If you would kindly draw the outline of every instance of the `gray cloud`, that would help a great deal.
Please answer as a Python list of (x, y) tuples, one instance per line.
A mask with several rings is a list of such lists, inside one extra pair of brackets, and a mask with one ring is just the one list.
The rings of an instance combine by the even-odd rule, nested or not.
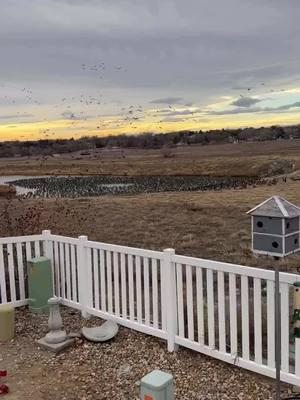
[(240, 107), (249, 107), (261, 101), (261, 100), (249, 97), (241, 97), (230, 104), (232, 105)]
[[(82, 117), (76, 116), (74, 112), (68, 110), (61, 113), (61, 116), (65, 118), (65, 119), (78, 120), (82, 119)], [(85, 118), (87, 118), (86, 116)]]
[(164, 115), (173, 116), (187, 115), (191, 115), (195, 113), (194, 111), (186, 110), (182, 110), (178, 111), (166, 111), (164, 114)]
[[(60, 116), (62, 111), (60, 100), (64, 96), (76, 116), (81, 110), (86, 114), (119, 114), (122, 105), (142, 105), (176, 103), (188, 106), (184, 99), (197, 99), (197, 104), (200, 108), (224, 95), (232, 94), (233, 88), (247, 92), (247, 88), (253, 87), (253, 96), (264, 90), (285, 85), (292, 87), (300, 82), (300, 59), (299, 55), (300, 15), (299, 0), (291, 0), (284, 2), (277, 0), (228, 0), (224, 3), (217, 0), (154, 0), (148, 1), (126, 0), (12, 0), (1, 2), (0, 25), (0, 45), (1, 49), (0, 82), (6, 85), (0, 93), (1, 108), (8, 101), (1, 98), (2, 93), (18, 99), (18, 106), (23, 105), (29, 112), (42, 118)], [(103, 102), (97, 107), (80, 103), (80, 96), (98, 96), (103, 94)], [(105, 62), (105, 70), (95, 71), (81, 68), (82, 63), (91, 66)], [(25, 87), (31, 89), (36, 103), (20, 91)], [(16, 114), (10, 102), (11, 107), (6, 109), (5, 114)], [(237, 105), (246, 108), (256, 104)], [(112, 101), (121, 101), (121, 106)], [(123, 66), (120, 71), (115, 66)]]
[(240, 90), (238, 91), (242, 90), (246, 90), (250, 89), (246, 86), (238, 86), (238, 85), (231, 88), (234, 90)]
[(3, 120), (22, 119), (25, 118), (30, 118), (34, 116), (31, 114), (11, 114), (9, 115), (0, 115), (0, 119)]
[(161, 98), (150, 101), (151, 104), (179, 104), (183, 102), (185, 100), (181, 97), (168, 97), (164, 98)]
[(300, 101), (295, 102), (290, 104), (280, 106), (274, 109), (277, 110), (289, 110), (293, 108), (299, 108), (300, 106)]
[(185, 121), (185, 118), (178, 118), (170, 116), (167, 117), (162, 120), (164, 122), (181, 122)]
[(265, 107), (243, 108), (237, 108), (229, 110), (208, 112), (207, 114), (212, 115), (232, 115), (237, 114), (258, 113), (267, 113), (280, 112), (284, 112), (289, 111), (294, 108), (300, 108), (300, 101), (276, 107)]

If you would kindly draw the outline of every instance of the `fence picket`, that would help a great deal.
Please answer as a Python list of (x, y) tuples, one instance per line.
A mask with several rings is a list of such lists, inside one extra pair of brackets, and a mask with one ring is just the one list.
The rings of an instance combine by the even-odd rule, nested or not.
[(113, 257), (114, 277), (114, 308), (115, 314), (116, 316), (120, 316), (120, 305), (119, 286), (119, 265), (118, 254), (117, 252), (113, 252)]
[(134, 291), (133, 272), (133, 257), (132, 255), (128, 255), (128, 265), (129, 285), (129, 310), (130, 320), (133, 321), (134, 321), (135, 317), (134, 306)]
[(275, 343), (274, 326), (275, 306), (274, 301), (275, 297), (275, 286), (274, 281), (267, 280), (267, 285), (267, 354), (268, 366), (271, 368), (275, 368)]
[(65, 255), (66, 273), (66, 293), (67, 299), (71, 300), (71, 277), (70, 254), (70, 245), (66, 243), (65, 246)]
[(65, 256), (64, 249), (64, 243), (60, 242), (59, 245), (59, 256), (60, 272), (61, 290), (61, 295), (64, 299), (66, 295), (65, 291), (66, 292), (65, 270), (65, 261), (64, 254)]
[(51, 231), (45, 229), (42, 233), (43, 242), (41, 243), (43, 256), (44, 256), (50, 260), (51, 270), (52, 290), (52, 294), (54, 297), (55, 289), (55, 276), (54, 269), (53, 250), (53, 243), (51, 240)]
[(177, 300), (178, 326), (179, 336), (184, 337), (185, 337), (184, 320), (184, 316), (183, 295), (183, 289), (182, 268), (182, 264), (176, 264), (176, 270), (177, 290)]
[(40, 243), (39, 241), (35, 241), (34, 243), (34, 247), (35, 257), (40, 257), (41, 253), (40, 252)]
[(192, 268), (190, 265), (186, 265), (186, 293), (187, 309), (188, 329), (188, 339), (192, 341), (194, 340), (194, 316), (193, 295), (193, 289), (192, 272)]
[(213, 275), (213, 271), (209, 269), (207, 269), (207, 307), (208, 329), (208, 344), (211, 349), (215, 348), (215, 324), (214, 305), (214, 296)]
[(55, 279), (56, 283), (55, 288), (55, 294), (57, 297), (61, 297), (60, 277), (59, 258), (59, 246), (58, 242), (55, 242), (54, 245), (54, 261)]
[(198, 338), (198, 343), (203, 344), (204, 344), (204, 312), (203, 291), (203, 279), (202, 268), (196, 268), (196, 288), (197, 294), (196, 292), (197, 308), (197, 316)]
[(93, 279), (92, 260), (92, 251), (94, 251), (90, 248), (85, 248), (86, 258), (87, 258), (86, 269), (86, 301), (87, 307), (92, 308), (93, 306)]
[(145, 320), (145, 324), (149, 326), (150, 324), (150, 299), (149, 280), (149, 260), (146, 256), (143, 261), (144, 271), (143, 269), (144, 279), (144, 306)]
[(158, 280), (157, 265), (157, 261), (156, 259), (152, 259), (152, 297), (153, 317), (153, 327), (157, 329), (158, 327)]
[(106, 306), (106, 297), (107, 299), (106, 292), (106, 276), (105, 272), (106, 270), (105, 259), (105, 255), (104, 250), (100, 250), (100, 276), (101, 296), (101, 310), (104, 312), (106, 312), (107, 307)]
[(136, 277), (136, 287), (137, 299), (136, 297), (137, 305), (137, 321), (140, 323), (142, 323), (142, 297), (141, 278), (141, 258), (140, 256), (136, 256), (136, 263), (135, 267)]
[(79, 301), (78, 297), (77, 282), (76, 263), (76, 252), (75, 245), (71, 244), (70, 243), (71, 251), (71, 266), (72, 274), (71, 272), (72, 288), (72, 300), (75, 302)]
[(248, 360), (250, 359), (249, 336), (249, 281), (248, 276), (241, 276), (241, 303), (242, 325), (242, 356), (244, 359)]
[(106, 251), (106, 257), (107, 277), (107, 286), (108, 306), (108, 311), (109, 313), (113, 313), (113, 308), (112, 289), (112, 266), (111, 253), (110, 251)]
[(219, 270), (217, 275), (218, 279), (218, 308), (219, 330), (219, 350), (222, 352), (226, 352), (226, 336), (225, 315), (225, 295), (224, 276), (224, 272), (220, 271)]
[(285, 372), (289, 372), (289, 288), (288, 284), (284, 284), (280, 283), (281, 305), (281, 370)]
[(7, 246), (8, 264), (9, 280), (10, 294), (10, 298), (12, 302), (15, 302), (16, 300), (16, 289), (15, 282), (16, 284), (15, 276), (14, 263), (13, 250), (13, 246), (12, 244), (8, 244)]
[(262, 329), (261, 306), (261, 279), (259, 278), (254, 278), (253, 302), (254, 306), (254, 346), (255, 358), (255, 362), (259, 364), (262, 364)]
[(97, 249), (93, 249), (93, 273), (94, 293), (94, 300), (95, 308), (98, 309), (100, 308), (100, 302), (99, 295), (100, 297), (99, 284), (99, 274), (98, 255), (98, 251)]
[(229, 287), (230, 309), (230, 343), (231, 355), (237, 356), (238, 354), (237, 341), (237, 310), (236, 289), (236, 275), (231, 273), (229, 275)]
[(25, 246), (26, 250), (26, 262), (32, 258), (32, 253), (31, 242), (26, 242)]
[(7, 302), (6, 281), (6, 278), (4, 261), (3, 252), (4, 251), (3, 246), (4, 245), (0, 244), (0, 286), (1, 304), (2, 302), (3, 304)]
[(123, 318), (127, 318), (128, 313), (127, 312), (127, 294), (126, 275), (126, 263), (125, 254), (123, 253), (122, 252), (120, 256), (121, 266), (121, 283), (122, 301), (122, 305), (121, 309), (122, 315)]
[(200, 268), (196, 268), (196, 289), (197, 311), (197, 315), (198, 337), (198, 341), (200, 344), (204, 344), (204, 311), (203, 290), (203, 278), (202, 269)]
[(166, 283), (166, 280), (164, 274), (165, 272), (163, 263), (160, 262), (160, 292), (161, 308), (160, 306), (161, 314), (161, 326), (163, 330), (166, 330), (166, 305), (165, 292), (164, 288)]
[[(19, 284), (20, 298), (21, 300), (25, 300), (25, 283), (24, 274), (25, 274), (23, 261), (22, 250), (22, 243), (18, 243), (16, 244), (17, 258), (18, 274)], [(1, 252), (1, 248), (0, 250)]]

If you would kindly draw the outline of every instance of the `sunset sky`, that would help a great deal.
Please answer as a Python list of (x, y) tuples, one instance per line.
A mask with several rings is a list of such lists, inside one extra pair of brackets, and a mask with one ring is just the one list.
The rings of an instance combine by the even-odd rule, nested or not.
[(0, 140), (50, 138), (148, 132), (164, 132), (186, 129), (206, 129), (300, 123), (300, 0), (67, 0), (1, 0), (0, 20)]

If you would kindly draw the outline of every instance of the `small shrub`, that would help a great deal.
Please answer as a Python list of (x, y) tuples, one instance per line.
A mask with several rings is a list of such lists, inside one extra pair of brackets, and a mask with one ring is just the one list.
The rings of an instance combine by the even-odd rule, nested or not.
[(171, 158), (175, 157), (175, 154), (173, 153), (171, 148), (163, 148), (161, 152), (163, 157), (166, 158)]

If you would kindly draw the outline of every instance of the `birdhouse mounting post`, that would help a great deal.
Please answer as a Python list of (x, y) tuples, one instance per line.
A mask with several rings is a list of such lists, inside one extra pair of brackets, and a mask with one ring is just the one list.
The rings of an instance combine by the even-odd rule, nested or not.
[(274, 257), (275, 261), (275, 358), (276, 380), (276, 400), (280, 400), (281, 394), (281, 381), (280, 377), (281, 367), (281, 331), (280, 308), (280, 287), (279, 264), (279, 257)]

